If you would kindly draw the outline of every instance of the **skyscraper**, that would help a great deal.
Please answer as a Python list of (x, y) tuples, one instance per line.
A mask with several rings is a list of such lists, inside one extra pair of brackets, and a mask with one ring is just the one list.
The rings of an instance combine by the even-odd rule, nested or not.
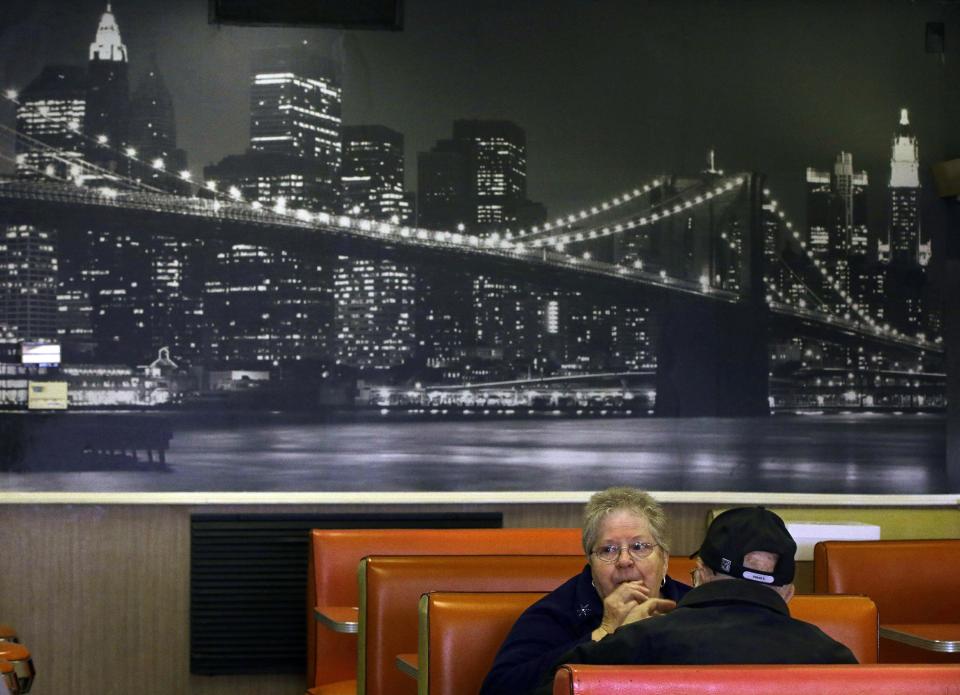
[(128, 57), (126, 46), (122, 42), (118, 25), (109, 1), (98, 25), (95, 39), (90, 45), (89, 50), (87, 99), (83, 131), (93, 141), (88, 141), (88, 158), (95, 163), (115, 169), (120, 159), (115, 150), (127, 144), (129, 112)]
[(917, 139), (911, 128), (907, 109), (901, 109), (899, 124), (892, 141), (890, 167), (888, 219), (888, 240), (891, 262), (910, 265), (917, 264), (919, 260), (921, 222), (919, 209), (920, 195), (919, 168), (919, 151)]
[(832, 204), (831, 177), (829, 172), (808, 167), (806, 173), (807, 203), (807, 244), (811, 253), (817, 257), (825, 255), (829, 249), (829, 245)]
[(339, 257), (334, 272), (335, 328), (337, 362), (362, 370), (384, 370), (400, 366), (411, 357), (415, 346), (415, 288), (410, 269), (389, 259), (370, 259)]
[(461, 223), (474, 230), (479, 230), (538, 223), (546, 219), (546, 212), (542, 205), (529, 201), (526, 196), (526, 139), (524, 130), (510, 121), (494, 120), (458, 120), (454, 122), (452, 139), (439, 141), (429, 153), (421, 153), (418, 159), (419, 218), (421, 225), (451, 228)]
[[(807, 195), (808, 249), (827, 271), (826, 278), (818, 277), (814, 290), (836, 313), (845, 314), (849, 311), (846, 300), (840, 293), (852, 295), (858, 303), (869, 303), (869, 295), (875, 285), (865, 274), (875, 273), (876, 269), (868, 255), (870, 248), (867, 223), (867, 198), (868, 176), (866, 172), (854, 170), (852, 153), (839, 152), (831, 172), (807, 168)], [(851, 265), (855, 266), (855, 272), (851, 272)]]
[(220, 191), (235, 186), (247, 202), (256, 201), (264, 205), (306, 209), (337, 214), (341, 211), (339, 180), (342, 154), (341, 133), (341, 88), (332, 63), (319, 57), (308, 45), (292, 48), (273, 48), (256, 52), (253, 61), (251, 83), (250, 143), (246, 154), (228, 156), (215, 165), (204, 168), (204, 178), (215, 181)]
[(520, 207), (526, 198), (526, 140), (524, 130), (510, 121), (458, 120), (454, 122), (453, 139), (460, 144), (467, 157), (470, 176), (468, 183), (475, 217), (472, 221), (478, 224), (508, 224), (517, 222)]
[(837, 206), (834, 229), (832, 230), (831, 247), (836, 249), (841, 247), (852, 255), (864, 255), (868, 253), (869, 243), (867, 228), (867, 213), (866, 192), (868, 184), (868, 177), (866, 171), (854, 171), (852, 153), (840, 152), (834, 166), (833, 185)]
[(320, 60), (304, 46), (296, 49), (280, 48), (259, 51), (255, 56), (251, 88), (250, 149), (254, 152), (272, 153), (307, 161), (317, 166), (309, 175), (320, 186), (316, 194), (320, 197), (311, 208), (339, 212), (339, 175), (342, 157), (341, 126), (342, 92), (332, 62)]
[(84, 123), (87, 95), (87, 80), (82, 68), (65, 65), (52, 65), (44, 68), (38, 77), (29, 83), (19, 96), (17, 111), (17, 133), (27, 137), (16, 139), (16, 171), (19, 178), (52, 177), (62, 179), (69, 176), (84, 152), (80, 131)]
[[(339, 255), (334, 268), (334, 288), (335, 310), (334, 323), (337, 359), (340, 363), (366, 371), (399, 367), (410, 359), (415, 349), (416, 321), (416, 276), (410, 266), (388, 258), (367, 258)], [(373, 219), (406, 221), (403, 187), (404, 174), (403, 135), (381, 125), (359, 125), (343, 127), (343, 158), (342, 177), (344, 212)]]
[(57, 335), (57, 303), (56, 299), (57, 263), (54, 243), (55, 233), (29, 225), (22, 224), (3, 226), (3, 235), (0, 239), (0, 326), (14, 334), (19, 340), (55, 340)]
[(473, 222), (475, 218), (469, 202), (469, 175), (467, 159), (452, 140), (441, 140), (428, 152), (419, 152), (417, 160), (417, 209), (416, 226), (438, 229), (453, 229)]
[(890, 180), (888, 192), (888, 254), (889, 264), (886, 271), (886, 315), (892, 325), (911, 334), (924, 330), (924, 303), (926, 280), (925, 268), (921, 264), (921, 234), (919, 160), (919, 149), (917, 139), (911, 128), (907, 109), (901, 109), (899, 124), (892, 140)]
[[(174, 106), (172, 98), (159, 71), (155, 58), (151, 57), (149, 69), (141, 79), (133, 93), (130, 103), (129, 144), (133, 149), (136, 157), (142, 164), (138, 166), (128, 159), (127, 166), (131, 169), (123, 173), (139, 179), (149, 180), (154, 186), (181, 191), (183, 183), (176, 175), (187, 168), (187, 157), (185, 152), (177, 147), (177, 139)], [(164, 175), (164, 171), (173, 172), (174, 176)], [(160, 166), (153, 166), (159, 160)]]
[(298, 48), (276, 48), (261, 50), (255, 54), (251, 88), (250, 145), (254, 151), (272, 152), (304, 158), (322, 159), (334, 170), (339, 168), (341, 157), (341, 113), (342, 93), (332, 63), (311, 53), (306, 45)]
[(203, 305), (205, 327), (210, 331), (209, 358), (214, 365), (231, 367), (268, 369), (323, 355), (330, 326), (329, 281), (323, 277), (330, 272), (315, 255), (257, 244), (219, 241), (207, 245), (209, 272), (204, 276)]
[(343, 162), (341, 176), (344, 213), (383, 220), (397, 219), (403, 222), (405, 212), (403, 184), (404, 180), (403, 135), (382, 125), (343, 126), (342, 132), (343, 148)]

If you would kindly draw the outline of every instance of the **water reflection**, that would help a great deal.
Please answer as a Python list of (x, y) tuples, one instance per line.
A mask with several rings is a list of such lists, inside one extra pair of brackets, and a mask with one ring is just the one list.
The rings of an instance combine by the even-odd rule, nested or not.
[(540, 420), (392, 423), (322, 423), (289, 420), (280, 415), (214, 423), (175, 421), (165, 470), (22, 473), (0, 473), (0, 485), (6, 490), (124, 491), (459, 491), (591, 490), (613, 484), (630, 484), (657, 490), (778, 492), (931, 494), (950, 492), (945, 470), (945, 419), (941, 416), (901, 417), (855, 414), (814, 417), (642, 419)]

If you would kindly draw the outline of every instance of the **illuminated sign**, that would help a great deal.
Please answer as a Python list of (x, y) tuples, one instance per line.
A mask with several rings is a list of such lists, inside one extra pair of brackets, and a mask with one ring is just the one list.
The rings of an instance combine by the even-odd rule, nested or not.
[(37, 382), (29, 381), (28, 386), (28, 397), (27, 408), (33, 410), (66, 410), (68, 406), (68, 382)]
[(26, 364), (50, 366), (59, 365), (61, 361), (61, 348), (59, 344), (53, 343), (31, 342), (24, 342), (22, 345), (22, 363)]

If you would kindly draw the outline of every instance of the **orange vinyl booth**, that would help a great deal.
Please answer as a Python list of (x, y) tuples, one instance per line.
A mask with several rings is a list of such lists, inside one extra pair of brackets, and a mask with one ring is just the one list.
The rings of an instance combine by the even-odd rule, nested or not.
[(357, 640), (355, 635), (338, 633), (317, 624), (317, 613), (348, 614), (355, 620), (359, 602), (357, 571), (361, 558), (371, 555), (461, 555), (494, 554), (550, 555), (579, 554), (583, 558), (580, 528), (512, 528), (508, 529), (379, 529), (315, 530), (311, 532), (308, 575), (308, 608), (307, 629), (308, 651), (307, 687), (311, 693), (326, 695), (354, 693), (357, 661)]
[(582, 570), (586, 558), (581, 554), (560, 556), (418, 556), (372, 557), (362, 560), (360, 572), (360, 617), (357, 691), (358, 695), (413, 695), (417, 690), (417, 683), (397, 668), (397, 655), (416, 653), (418, 642), (418, 606), (421, 595), (433, 591), (474, 591), (545, 592), (553, 589)]
[[(545, 594), (541, 593), (469, 593), (435, 592), (421, 597), (418, 657), (418, 695), (457, 695), (477, 692), (502, 641), (521, 612)], [(816, 624), (829, 635), (848, 646), (862, 664), (877, 663), (878, 645), (877, 609), (872, 600), (861, 596), (817, 595), (798, 595), (789, 603), (791, 614), (799, 619)], [(676, 562), (671, 559), (671, 570)]]
[(15, 678), (11, 679), (5, 675), (5, 683), (12, 693), (23, 694), (30, 692), (36, 674), (31, 655), (28, 649), (18, 642), (0, 642), (0, 660), (8, 662), (12, 668)]
[(0, 694), (5, 695), (20, 695), (19, 683), (16, 676), (14, 666), (5, 660), (0, 660)]
[[(546, 592), (435, 592), (421, 596), (419, 609), (418, 660), (418, 694), (457, 695), (477, 692), (501, 644), (516, 620), (527, 607), (544, 596)], [(689, 571), (696, 566), (696, 561), (683, 557), (671, 557), (667, 573), (678, 582), (690, 583)]]
[(755, 695), (861, 695), (960, 695), (960, 665), (931, 664), (915, 665), (889, 664), (845, 665), (627, 666), (564, 665), (556, 674), (552, 695), (704, 695), (741, 695), (746, 692)]
[(926, 624), (943, 626), (956, 632), (960, 619), (960, 593), (957, 589), (960, 572), (960, 539), (945, 540), (827, 541), (817, 543), (814, 549), (814, 591), (826, 593), (856, 593), (871, 597), (878, 607), (881, 630), (880, 645), (880, 663), (946, 662), (960, 664), (960, 654), (925, 650), (884, 638), (884, 626)]

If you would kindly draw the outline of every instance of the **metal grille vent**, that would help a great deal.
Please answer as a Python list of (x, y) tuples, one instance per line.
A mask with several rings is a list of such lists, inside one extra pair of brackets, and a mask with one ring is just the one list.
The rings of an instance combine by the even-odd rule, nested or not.
[(192, 515), (191, 520), (191, 590), (190, 595), (191, 673), (203, 675), (302, 673), (306, 667), (306, 592), (309, 531), (314, 528), (497, 528), (502, 526), (502, 515), (498, 513), (431, 513), (423, 514), (278, 515)]

